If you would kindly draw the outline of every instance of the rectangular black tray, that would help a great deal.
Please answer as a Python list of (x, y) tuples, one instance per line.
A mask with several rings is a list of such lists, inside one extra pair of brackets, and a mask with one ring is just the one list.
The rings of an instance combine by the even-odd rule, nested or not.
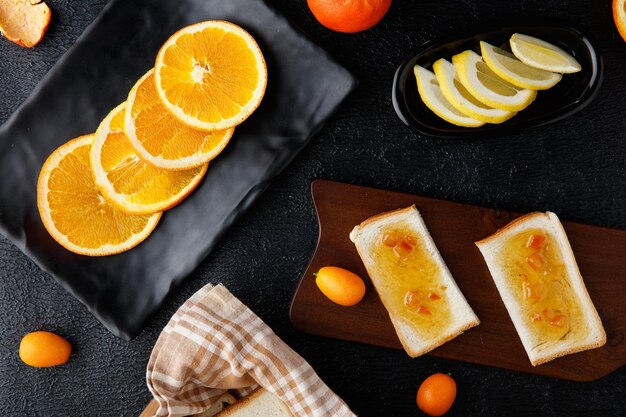
[[(354, 78), (324, 52), (291, 26), (287, 20), (260, 0), (113, 0), (41, 82), (28, 99), (0, 129), (0, 231), (82, 302), (111, 332), (126, 339), (134, 337), (168, 294), (206, 257), (223, 233), (250, 205), (316, 132), (355, 85)], [(71, 253), (55, 242), (43, 227), (36, 205), (36, 183), (42, 164), (55, 148), (77, 136), (94, 132), (102, 118), (114, 107), (123, 101), (136, 80), (153, 66), (159, 48), (172, 33), (188, 24), (210, 19), (230, 20), (249, 31), (260, 45), (268, 66), (268, 86), (263, 102), (252, 117), (238, 127), (228, 147), (210, 166), (203, 182), (182, 204), (165, 214), (153, 234), (137, 247), (123, 254), (99, 258), (91, 258)]]

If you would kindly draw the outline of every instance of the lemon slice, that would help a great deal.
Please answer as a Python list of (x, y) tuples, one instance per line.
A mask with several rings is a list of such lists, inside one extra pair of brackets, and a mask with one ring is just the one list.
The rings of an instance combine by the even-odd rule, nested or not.
[(418, 65), (414, 66), (414, 72), (417, 82), (417, 87), (421, 98), (426, 106), (438, 116), (448, 122), (457, 126), (468, 127), (478, 127), (483, 126), (485, 122), (474, 119), (459, 111), (444, 97), (438, 82), (434, 74), (430, 71)]
[(536, 68), (559, 73), (574, 73), (581, 71), (581, 65), (577, 62), (575, 58), (560, 48), (552, 44), (530, 36), (516, 33), (511, 37), (510, 42), (512, 52), (519, 60), (528, 65)]
[(545, 90), (550, 88), (557, 84), (562, 78), (561, 74), (535, 68), (527, 65), (520, 61), (511, 53), (482, 41), (480, 43), (482, 58), (489, 68), (500, 77), (506, 81), (518, 87), (534, 90)]
[(458, 79), (453, 65), (448, 61), (442, 58), (433, 64), (434, 72), (442, 93), (449, 103), (459, 111), (474, 119), (489, 123), (496, 124), (504, 122), (514, 116), (514, 112), (492, 108), (480, 102), (462, 85)]
[(522, 89), (504, 80), (491, 70), (479, 55), (469, 50), (456, 55), (452, 59), (453, 63), (460, 81), (467, 90), (477, 99), (487, 105), (498, 109), (512, 111), (518, 111), (524, 109), (533, 102), (536, 96), (536, 91), (526, 89)]

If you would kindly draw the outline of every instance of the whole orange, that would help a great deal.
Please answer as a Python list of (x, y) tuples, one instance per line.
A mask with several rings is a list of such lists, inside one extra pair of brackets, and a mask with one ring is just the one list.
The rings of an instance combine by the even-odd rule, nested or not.
[(317, 20), (324, 26), (335, 31), (347, 33), (353, 33), (362, 31), (370, 28), (377, 24), (386, 14), (391, 4), (391, 0), (307, 0), (309, 8)]
[(437, 373), (430, 376), (423, 381), (418, 390), (416, 399), (418, 407), (426, 414), (434, 417), (441, 416), (447, 412), (451, 407), (455, 400), (457, 391), (456, 382), (447, 374)]
[(49, 367), (63, 364), (67, 362), (71, 353), (71, 346), (69, 342), (60, 336), (50, 332), (42, 331), (35, 331), (24, 336), (20, 344), (19, 351), (19, 355), (22, 361), (28, 365), (34, 367)]

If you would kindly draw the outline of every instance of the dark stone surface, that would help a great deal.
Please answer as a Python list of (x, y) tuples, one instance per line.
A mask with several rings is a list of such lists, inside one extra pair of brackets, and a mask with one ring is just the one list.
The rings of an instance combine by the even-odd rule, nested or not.
[[(550, 209), (566, 220), (626, 229), (626, 92), (626, 46), (613, 26), (609, 1), (421, 1), (395, 0), (386, 19), (374, 29), (357, 35), (335, 34), (319, 26), (309, 13), (304, 0), (276, 0), (271, 2), (360, 79), (360, 86), (325, 127), (222, 240), (216, 249), (169, 299), (135, 340), (128, 343), (112, 336), (82, 306), (5, 239), (0, 237), (0, 414), (6, 416), (137, 416), (150, 398), (144, 380), (146, 362), (158, 334), (178, 306), (204, 284), (222, 282), (273, 327), (295, 350), (299, 351), (360, 416), (420, 416), (413, 399), (420, 381), (431, 372), (450, 372), (458, 382), (459, 395), (450, 415), (618, 416), (626, 414), (626, 368), (593, 383), (572, 383), (429, 357), (411, 359), (402, 352), (309, 336), (292, 329), (287, 316), (292, 293), (315, 245), (318, 230), (308, 190), (311, 179), (320, 177), (463, 202), (522, 211)], [(576, 116), (545, 127), (491, 139), (444, 141), (417, 135), (399, 122), (390, 104), (390, 85), (396, 65), (425, 40), (480, 30), (483, 25), (535, 16), (564, 18), (578, 24), (596, 37), (606, 61), (605, 83), (595, 102)], [(51, 67), (105, 5), (106, 1), (49, 0), (55, 17), (44, 41), (32, 51), (0, 39), (0, 122), (5, 122)], [(75, 349), (69, 364), (53, 369), (32, 369), (21, 363), (17, 355), (20, 337), (36, 329), (52, 330), (68, 338)]]

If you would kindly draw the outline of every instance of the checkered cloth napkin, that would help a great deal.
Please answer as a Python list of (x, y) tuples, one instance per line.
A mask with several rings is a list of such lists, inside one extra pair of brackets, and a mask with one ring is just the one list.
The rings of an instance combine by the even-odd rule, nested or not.
[(228, 390), (237, 390), (244, 397), (260, 385), (280, 398), (296, 417), (342, 417), (355, 416), (343, 401), (326, 386), (306, 361), (289, 347), (257, 316), (221, 285), (214, 286), (209, 284), (195, 294), (181, 306), (164, 329), (153, 350), (147, 367), (147, 384), (159, 406), (156, 416), (185, 416), (201, 413), (214, 403)]

